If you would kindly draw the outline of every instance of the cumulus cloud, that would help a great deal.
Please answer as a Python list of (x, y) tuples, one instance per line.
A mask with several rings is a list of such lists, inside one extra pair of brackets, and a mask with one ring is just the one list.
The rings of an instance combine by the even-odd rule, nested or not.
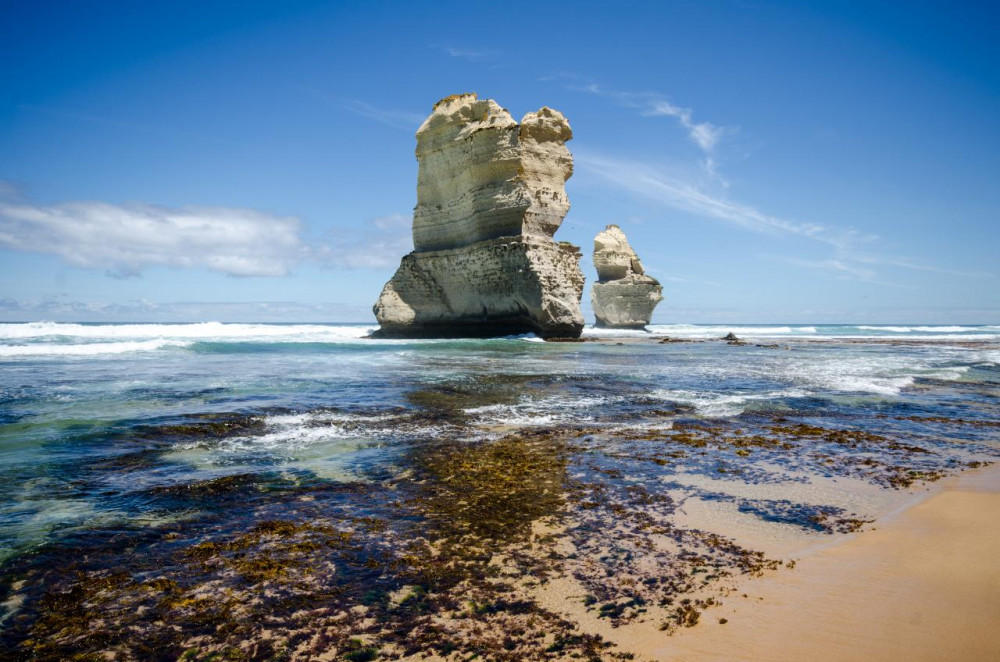
[(125, 276), (137, 275), (145, 268), (155, 266), (190, 268), (200, 267), (231, 276), (281, 276), (310, 253), (300, 237), (300, 220), (294, 217), (273, 215), (250, 209), (215, 207), (195, 207), (173, 208), (144, 204), (117, 205), (103, 202), (84, 201), (45, 205), (22, 202), (0, 202), (0, 247), (56, 255), (75, 267), (104, 269), (113, 274)]
[(250, 209), (215, 207), (194, 207), (174, 208), (144, 204), (119, 205), (89, 201), (43, 205), (20, 201), (6, 202), (0, 199), (0, 248), (56, 255), (72, 266), (102, 270), (119, 277), (137, 276), (147, 267), (202, 268), (231, 276), (248, 277), (286, 276), (298, 263), (311, 262), (338, 269), (388, 269), (396, 266), (401, 256), (412, 250), (411, 218), (398, 213), (372, 218), (359, 228), (336, 227), (314, 242), (303, 239), (301, 223), (297, 217), (273, 215)]

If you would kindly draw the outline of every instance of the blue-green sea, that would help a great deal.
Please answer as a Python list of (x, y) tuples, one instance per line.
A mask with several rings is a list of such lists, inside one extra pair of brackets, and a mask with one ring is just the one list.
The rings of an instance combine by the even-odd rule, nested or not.
[[(565, 543), (605, 565), (603, 575), (563, 553), (557, 572), (569, 573), (613, 619), (644, 618), (652, 608), (670, 609), (660, 578), (676, 570), (685, 550), (716, 561), (712, 582), (739, 571), (742, 548), (779, 562), (826, 540), (858, 530), (939, 479), (1000, 458), (1000, 326), (858, 325), (653, 325), (648, 332), (586, 328), (583, 342), (543, 342), (531, 336), (478, 340), (374, 340), (367, 325), (271, 324), (77, 324), (36, 322), (0, 324), (0, 599), (5, 632), (0, 650), (27, 660), (98, 651), (138, 660), (151, 636), (166, 659), (240, 648), (252, 659), (276, 659), (274, 637), (294, 653), (309, 628), (288, 624), (306, 603), (328, 609), (329, 623), (356, 606), (385, 611), (378, 625), (356, 623), (315, 649), (349, 651), (356, 634), (389, 657), (428, 614), (464, 609), (439, 596), (460, 590), (415, 561), (413, 545), (480, 537), (484, 546), (512, 543), (540, 522), (558, 522)], [(237, 598), (223, 603), (234, 621), (268, 617), (281, 622), (279, 636), (206, 624), (191, 614), (210, 586), (224, 586)], [(248, 549), (282, 561), (272, 575), (247, 568)], [(679, 551), (650, 553), (650, 528), (673, 536)], [(474, 618), (520, 618), (522, 612), (497, 601)], [(425, 611), (402, 614), (397, 591), (415, 590)], [(244, 600), (247, 595), (269, 596), (270, 581), (304, 601)], [(53, 604), (89, 624), (71, 637), (72, 624), (52, 621)], [(299, 545), (294, 552), (267, 547), (286, 534)], [(606, 577), (631, 574), (636, 580), (612, 591)], [(444, 644), (430, 635), (420, 651), (442, 653)], [(724, 537), (733, 547), (706, 544), (705, 532)], [(533, 655), (528, 635), (509, 649)], [(161, 586), (167, 597), (121, 587)], [(332, 530), (359, 547), (335, 546)], [(167, 638), (164, 615), (177, 624)], [(740, 343), (720, 340), (732, 331)]]

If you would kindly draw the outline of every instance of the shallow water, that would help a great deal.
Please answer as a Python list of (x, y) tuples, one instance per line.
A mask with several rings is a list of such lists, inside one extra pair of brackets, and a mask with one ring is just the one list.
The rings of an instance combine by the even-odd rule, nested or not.
[[(836, 535), (855, 530), (893, 508), (930, 480), (1000, 456), (1000, 326), (653, 326), (650, 333), (587, 329), (591, 343), (543, 343), (532, 337), (437, 341), (370, 340), (361, 325), (89, 325), (0, 323), (0, 554), (8, 622), (16, 625), (4, 641), (13, 650), (45, 626), (45, 600), (73, 592), (80, 576), (103, 578), (113, 566), (132, 567), (125, 585), (152, 575), (151, 560), (172, 569), (171, 580), (194, 591), (204, 570), (175, 561), (188, 547), (244, 533), (269, 520), (346, 523), (367, 563), (388, 564), (369, 577), (337, 548), (323, 556), (311, 548), (309, 562), (338, 565), (344, 582), (336, 599), (309, 584), (296, 589), (333, 610), (345, 608), (351, 577), (365, 577), (386, 596), (415, 580), (430, 597), (441, 578), (399, 569), (406, 540), (449, 541), (471, 531), (485, 541), (512, 540), (531, 523), (553, 517), (578, 558), (600, 559), (599, 568), (563, 555), (558, 570), (579, 580), (608, 618), (643, 618), (645, 606), (694, 589), (689, 575), (663, 588), (663, 578), (692, 553), (721, 567), (756, 572), (765, 557), (780, 560)], [(34, 651), (41, 657), (112, 646), (103, 640)], [(72, 579), (59, 566), (68, 555), (88, 558)], [(233, 592), (268, 581), (264, 574), (245, 571)], [(217, 567), (239, 568), (230, 541)], [(747, 342), (736, 346), (716, 340), (731, 330)], [(606, 576), (635, 580), (609, 589)], [(182, 602), (161, 601), (157, 609), (183, 609)], [(358, 517), (376, 518), (381, 523), (371, 532)], [(127, 599), (108, 588), (108, 605)], [(696, 342), (656, 343), (660, 336)], [(764, 554), (749, 565), (745, 550)]]

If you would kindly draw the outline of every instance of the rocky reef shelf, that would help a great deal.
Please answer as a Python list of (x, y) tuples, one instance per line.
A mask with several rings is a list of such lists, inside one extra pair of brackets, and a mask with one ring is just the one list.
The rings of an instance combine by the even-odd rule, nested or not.
[[(677, 398), (652, 396), (628, 376), (493, 371), (406, 382), (406, 405), (217, 413), (116, 430), (106, 443), (128, 451), (90, 462), (73, 461), (77, 489), (102, 490), (118, 510), (138, 509), (146, 519), (81, 527), (4, 562), (1, 577), (4, 627), (0, 645), (6, 656), (44, 660), (110, 655), (120, 659), (404, 659), (429, 654), (445, 659), (651, 659), (647, 645), (705, 623), (738, 622), (754, 581), (788, 572), (806, 549), (876, 527), (879, 519), (931, 483), (1000, 459), (994, 391), (990, 382), (917, 382), (912, 400), (895, 406), (771, 398), (772, 406), (708, 419)], [(380, 459), (359, 461), (335, 479), (300, 469), (241, 470), (191, 481), (161, 482), (176, 458), (196, 452), (239, 453), (281, 435), (291, 440), (335, 435), (358, 439)], [(542, 360), (577, 350), (575, 346), (537, 346)], [(648, 344), (648, 351), (681, 352), (703, 347)], [(719, 345), (727, 353), (757, 349)], [(612, 345), (587, 351), (636, 350)]]

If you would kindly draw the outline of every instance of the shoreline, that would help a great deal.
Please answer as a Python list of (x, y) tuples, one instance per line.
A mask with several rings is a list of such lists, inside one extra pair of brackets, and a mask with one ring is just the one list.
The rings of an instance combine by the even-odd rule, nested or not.
[(626, 648), (643, 659), (700, 660), (754, 659), (759, 660), (920, 660), (1000, 660), (1000, 566), (996, 562), (996, 550), (1000, 549), (1000, 465), (996, 464), (956, 475), (931, 488), (927, 494), (878, 520), (874, 527), (837, 543), (805, 551), (794, 567), (742, 583), (743, 594), (733, 594), (720, 608), (709, 611), (699, 626), (678, 631), (672, 637), (635, 637)]
[(715, 606), (704, 611), (696, 626), (676, 629), (670, 635), (660, 630), (655, 619), (628, 623), (617, 628), (580, 605), (581, 587), (567, 577), (551, 583), (534, 595), (542, 605), (576, 622), (583, 634), (600, 636), (615, 645), (614, 652), (647, 662), (757, 660), (772, 662), (878, 660), (1000, 660), (1000, 569), (994, 554), (1000, 547), (1000, 462), (927, 484), (867, 528), (838, 540), (811, 545), (787, 557), (793, 563), (759, 577), (743, 577), (734, 582)]

